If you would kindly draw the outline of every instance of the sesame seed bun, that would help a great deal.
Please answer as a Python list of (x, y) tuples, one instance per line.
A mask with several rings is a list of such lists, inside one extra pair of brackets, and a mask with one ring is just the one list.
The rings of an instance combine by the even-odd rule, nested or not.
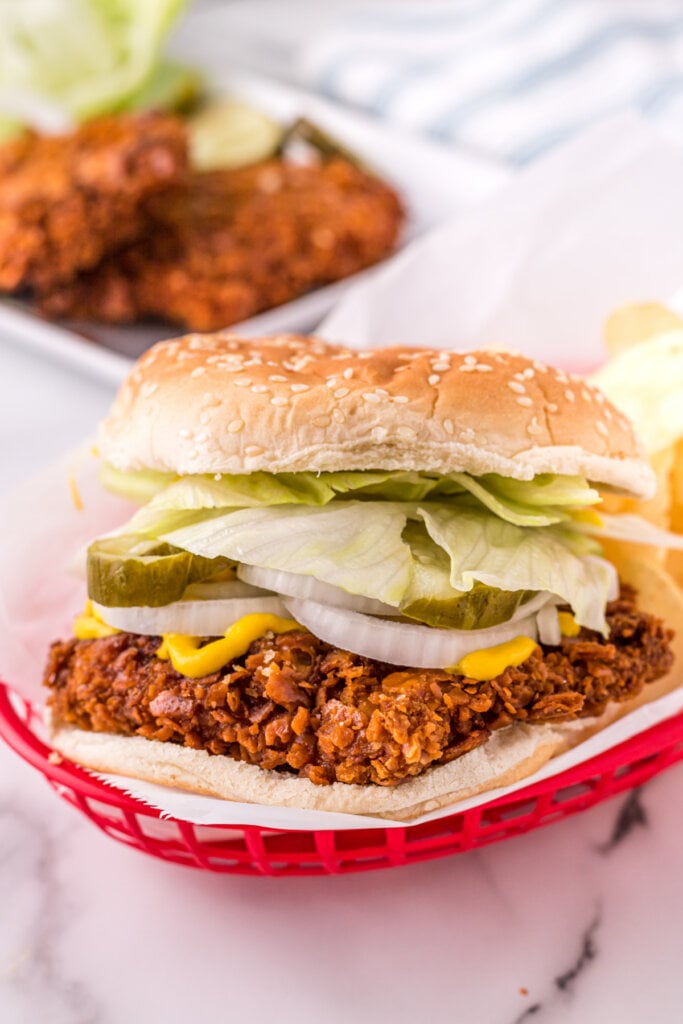
[(141, 358), (119, 392), (110, 415), (101, 428), (100, 446), (103, 457), (121, 471), (151, 469), (184, 474), (362, 470), (420, 470), (438, 472), (497, 473), (523, 481), (544, 472), (578, 475), (640, 497), (650, 496), (655, 481), (628, 420), (595, 388), (582, 379), (512, 353), (497, 351), (452, 352), (396, 347), (358, 352), (307, 337), (289, 335), (252, 340), (223, 333), (188, 336), (156, 345)]

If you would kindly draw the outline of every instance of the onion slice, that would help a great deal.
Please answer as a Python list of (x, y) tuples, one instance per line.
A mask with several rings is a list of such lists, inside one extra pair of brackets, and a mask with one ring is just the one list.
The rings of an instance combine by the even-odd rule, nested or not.
[(559, 646), (561, 642), (562, 637), (556, 604), (553, 602), (545, 605), (537, 614), (537, 623), (540, 642), (550, 646)]
[(292, 617), (324, 641), (338, 648), (394, 665), (421, 668), (442, 668), (454, 665), (466, 654), (502, 643), (522, 635), (537, 639), (536, 615), (533, 611), (525, 617), (481, 630), (450, 630), (390, 621), (373, 617), (337, 607), (325, 606), (313, 601), (297, 598), (285, 597), (284, 602)]
[(240, 564), (237, 568), (238, 577), (250, 584), (286, 595), (314, 601), (321, 604), (373, 615), (400, 616), (399, 609), (375, 599), (351, 594), (338, 587), (318, 580), (313, 577), (281, 570), (276, 570)]
[(268, 613), (287, 618), (288, 613), (282, 601), (275, 595), (268, 596), (211, 600), (183, 600), (159, 607), (107, 607), (93, 602), (93, 607), (99, 617), (111, 627), (127, 632), (146, 635), (179, 634), (206, 637), (223, 635), (229, 626), (245, 615), (257, 613)]

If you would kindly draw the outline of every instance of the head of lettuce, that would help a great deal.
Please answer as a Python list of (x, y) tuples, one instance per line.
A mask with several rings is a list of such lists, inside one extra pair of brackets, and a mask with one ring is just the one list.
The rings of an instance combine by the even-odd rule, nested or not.
[(23, 0), (0, 4), (0, 139), (28, 126), (48, 131), (66, 131), (76, 123), (104, 113), (151, 108), (175, 108), (197, 92), (198, 79), (194, 71), (162, 58), (162, 46), (172, 25), (187, 6), (187, 0)]

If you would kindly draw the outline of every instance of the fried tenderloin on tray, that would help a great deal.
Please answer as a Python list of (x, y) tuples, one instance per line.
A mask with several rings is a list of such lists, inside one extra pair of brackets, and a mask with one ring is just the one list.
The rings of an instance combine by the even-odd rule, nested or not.
[(94, 267), (106, 254), (141, 235), (146, 221), (144, 202), (184, 176), (187, 170), (187, 146), (182, 122), (169, 115), (150, 113), (98, 118), (65, 135), (45, 137), (29, 132), (0, 146), (0, 290), (11, 291), (26, 287), (52, 288), (71, 280), (78, 272)]
[(144, 238), (111, 255), (90, 272), (41, 294), (41, 308), (48, 316), (127, 323), (154, 316), (197, 330), (212, 330), (232, 324), (362, 270), (386, 257), (394, 250), (405, 215), (400, 200), (390, 186), (344, 159), (336, 158), (304, 166), (279, 158), (242, 168), (191, 173), (186, 184), (147, 204), (147, 222)]
[(76, 621), (73, 638), (53, 644), (46, 672), (54, 744), (62, 753), (87, 766), (232, 799), (404, 817), (522, 777), (632, 707), (673, 687), (671, 631), (660, 619), (656, 588), (620, 586), (615, 568), (601, 556), (600, 536), (678, 545), (681, 540), (635, 519), (601, 514), (599, 487), (646, 496), (654, 481), (627, 420), (594, 388), (574, 377), (509, 353), (389, 349), (357, 352), (294, 335), (248, 342), (226, 334), (189, 337), (155, 346), (142, 358), (121, 390), (100, 437), (103, 484), (142, 505), (117, 535), (94, 540), (88, 551), (89, 605)]

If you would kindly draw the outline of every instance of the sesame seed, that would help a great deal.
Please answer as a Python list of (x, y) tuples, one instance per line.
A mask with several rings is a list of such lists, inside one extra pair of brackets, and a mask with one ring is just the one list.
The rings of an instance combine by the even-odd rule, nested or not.
[(379, 395), (383, 397), (388, 397), (389, 393), (388, 391), (382, 388), (375, 388), (375, 394)]
[(312, 422), (314, 426), (322, 428), (329, 426), (331, 421), (329, 416), (324, 415), (313, 418)]
[(332, 376), (326, 379), (326, 386), (330, 388), (332, 388), (336, 386), (337, 382), (337, 378), (336, 376)]
[(594, 395), (595, 399), (598, 404), (602, 404), (605, 402), (605, 398), (601, 391), (595, 391)]
[(438, 384), (440, 380), (439, 374), (431, 374), (428, 378), (428, 384), (434, 386)]
[(245, 454), (248, 456), (257, 456), (263, 454), (264, 450), (263, 448), (257, 445), (248, 445), (245, 450)]
[(273, 382), (283, 383), (287, 383), (287, 377), (280, 375), (270, 375), (268, 379)]
[(290, 384), (290, 390), (295, 393), (303, 392), (309, 390), (309, 385), (301, 383)]
[(233, 384), (238, 387), (250, 387), (252, 384), (252, 379), (247, 377), (248, 378), (241, 378), (233, 380)]
[(611, 420), (613, 419), (613, 414), (610, 408), (609, 407), (605, 407), (603, 411), (603, 413), (606, 419)]
[(454, 427), (453, 423), (451, 419), (445, 419), (443, 422), (444, 430), (451, 436), (454, 432)]
[(476, 363), (474, 364), (468, 364), (462, 363), (458, 368), (458, 372), (474, 372), (476, 367)]
[(261, 385), (257, 384), (250, 387), (252, 392), (258, 394), (262, 393), (267, 393), (268, 389), (266, 385)]
[(203, 375), (206, 371), (206, 368), (203, 366), (198, 366), (194, 369), (193, 369), (190, 375), (191, 378), (196, 378)]
[(575, 401), (575, 397), (574, 392), (570, 389), (569, 388), (565, 390), (564, 394), (566, 399), (570, 402), (574, 402)]
[(398, 437), (408, 440), (414, 440), (416, 435), (414, 430), (411, 427), (402, 426), (397, 429), (397, 433)]
[(197, 458), (199, 454), (198, 450), (195, 448), (191, 450), (190, 449), (189, 456), (187, 456), (191, 459), (195, 459)]
[(592, 402), (592, 396), (588, 389), (584, 388), (581, 391), (581, 397), (587, 402)]
[(240, 419), (236, 419), (230, 422), (227, 429), (230, 434), (238, 433), (244, 428), (245, 424), (243, 420)]
[(599, 420), (596, 423), (596, 430), (603, 436), (607, 437), (609, 432), (607, 427), (603, 421)]
[(393, 399), (394, 402), (398, 404), (405, 404), (409, 402), (409, 397), (404, 395), (396, 395)]
[(150, 381), (146, 381), (142, 386), (140, 390), (141, 395), (143, 398), (150, 397), (157, 390), (158, 386), (157, 382)]
[(387, 429), (381, 426), (376, 426), (372, 428), (371, 433), (372, 440), (380, 441), (386, 438), (388, 432)]
[(183, 428), (179, 430), (179, 434), (180, 438), (184, 439), (188, 439), (192, 436), (192, 432), (187, 428)]
[(464, 364), (474, 366), (478, 361), (476, 357), (472, 355), (466, 355), (464, 358)]
[(481, 372), (493, 372), (493, 367), (488, 364), (479, 363), (474, 366), (474, 370)]
[(450, 362), (439, 361), (432, 363), (432, 370), (444, 372), (450, 370)]
[(550, 413), (556, 413), (558, 410), (558, 406), (554, 403), (548, 403), (546, 407), (547, 411)]
[(557, 382), (565, 384), (569, 382), (569, 379), (566, 374), (559, 370), (555, 372), (555, 377)]
[(523, 377), (527, 379), (533, 379), (535, 372), (533, 368), (527, 367), (523, 372)]
[(341, 409), (335, 407), (332, 412), (332, 417), (337, 423), (341, 423), (345, 421), (345, 416)]
[(276, 396), (270, 399), (270, 404), (274, 406), (286, 406), (289, 404), (289, 400), (287, 396)]
[(345, 387), (342, 387), (335, 390), (334, 395), (335, 398), (342, 398), (349, 394), (349, 388)]
[(542, 429), (539, 424), (536, 417), (535, 415), (527, 426), (527, 432), (531, 435), (537, 435), (542, 433)]
[(347, 367), (343, 372), (343, 377), (348, 380), (352, 378), (354, 373), (354, 371), (352, 367)]
[(208, 434), (203, 431), (196, 434), (195, 439), (198, 443), (205, 443), (208, 439)]
[(524, 385), (516, 381), (508, 381), (507, 385), (509, 389), (519, 394), (525, 394), (526, 389)]
[(380, 400), (379, 396), (373, 392), (365, 392), (362, 396), (365, 401), (369, 403), (378, 403)]
[(517, 403), (522, 406), (529, 407), (533, 405), (532, 399), (528, 396), (520, 396), (515, 399)]
[(525, 379), (525, 376), (523, 372), (518, 372), (512, 375), (515, 380), (522, 381), (522, 383)]

